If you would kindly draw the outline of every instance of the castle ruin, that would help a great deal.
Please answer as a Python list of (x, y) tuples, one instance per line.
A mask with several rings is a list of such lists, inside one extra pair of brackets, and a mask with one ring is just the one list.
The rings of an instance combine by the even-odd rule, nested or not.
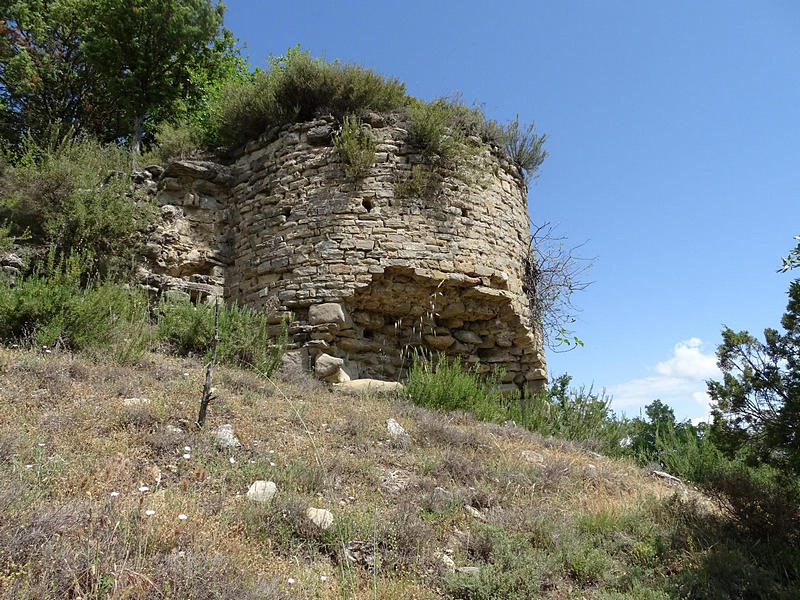
[(505, 389), (540, 388), (547, 382), (542, 336), (533, 320), (523, 282), (530, 239), (525, 183), (520, 170), (500, 151), (472, 138), (477, 154), (468, 167), (441, 175), (434, 189), (422, 191), (413, 187), (414, 166), (423, 164), (423, 155), (409, 143), (403, 115), (371, 115), (365, 119), (379, 143), (373, 166), (364, 178), (354, 181), (345, 177), (343, 161), (334, 147), (335, 121), (330, 117), (275, 129), (240, 148), (224, 162), (185, 160), (145, 172), (140, 182), (155, 193), (162, 217), (147, 248), (142, 280), (153, 288), (187, 293), (195, 299), (223, 295), (226, 300), (273, 311), (276, 328), (283, 313), (292, 312), (291, 336), (307, 367), (329, 382), (368, 377), (391, 380), (401, 377), (415, 347), (460, 357), (483, 373), (500, 366)]

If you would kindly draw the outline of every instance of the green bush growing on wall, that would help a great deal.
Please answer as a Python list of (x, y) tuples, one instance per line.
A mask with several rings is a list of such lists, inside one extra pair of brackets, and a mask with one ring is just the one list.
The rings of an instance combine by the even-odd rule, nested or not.
[(394, 78), (386, 78), (362, 66), (337, 62), (327, 63), (322, 59), (311, 57), (308, 51), (300, 51), (299, 47), (290, 49), (283, 57), (271, 57), (267, 70), (258, 70), (249, 78), (228, 88), (212, 111), (219, 124), (220, 141), (231, 146), (259, 136), (272, 127), (309, 120), (320, 114), (330, 113), (340, 119), (368, 110), (385, 111), (401, 107), (406, 103), (405, 85)]
[(377, 140), (370, 130), (364, 127), (360, 119), (354, 116), (346, 116), (341, 131), (333, 139), (334, 146), (345, 164), (345, 173), (347, 177), (354, 180), (363, 178), (368, 172), (373, 163), (378, 144)]

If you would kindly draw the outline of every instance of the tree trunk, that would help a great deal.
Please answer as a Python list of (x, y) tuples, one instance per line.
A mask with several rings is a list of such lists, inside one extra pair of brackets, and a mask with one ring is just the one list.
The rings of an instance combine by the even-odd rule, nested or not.
[(134, 123), (134, 130), (130, 146), (131, 164), (132, 168), (136, 168), (137, 164), (137, 160), (141, 153), (141, 142), (143, 134), (144, 115), (135, 116)]

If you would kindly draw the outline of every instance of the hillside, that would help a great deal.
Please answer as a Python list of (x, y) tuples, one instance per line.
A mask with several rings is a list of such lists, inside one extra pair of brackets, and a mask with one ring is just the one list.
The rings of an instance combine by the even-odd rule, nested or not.
[[(64, 353), (0, 349), (0, 511), (0, 588), (3, 598), (594, 598), (760, 597), (736, 594), (737, 578), (746, 571), (772, 597), (795, 597), (758, 565), (728, 564), (740, 556), (734, 541), (716, 521), (712, 505), (690, 489), (669, 486), (630, 464), (603, 457), (583, 447), (540, 436), (515, 426), (477, 423), (469, 414), (432, 414), (398, 397), (347, 396), (296, 373), (268, 382), (249, 372), (220, 367), (216, 374), (219, 398), (210, 407), (206, 431), (192, 429), (204, 372), (201, 362), (150, 354), (133, 366), (118, 366)], [(247, 498), (248, 487), (257, 479), (275, 482), (275, 497), (263, 504)], [(215, 427), (230, 423), (242, 447), (221, 449), (215, 440)], [(334, 523), (324, 530), (307, 518), (309, 507), (330, 511)], [(408, 435), (389, 433), (386, 421), (394, 418)]]

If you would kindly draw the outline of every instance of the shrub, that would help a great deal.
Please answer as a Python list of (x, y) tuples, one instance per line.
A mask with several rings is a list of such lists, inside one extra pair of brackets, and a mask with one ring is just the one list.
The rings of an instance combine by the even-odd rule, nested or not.
[(17, 237), (11, 233), (14, 228), (12, 223), (8, 220), (0, 221), (0, 255), (5, 254), (11, 251), (16, 241)]
[(449, 411), (460, 410), (471, 412), (479, 419), (490, 421), (502, 421), (505, 416), (502, 395), (497, 387), (502, 374), (496, 371), (487, 377), (482, 377), (474, 371), (464, 367), (459, 359), (439, 355), (436, 359), (415, 353), (405, 390), (412, 401), (426, 408)]
[(214, 112), (219, 123), (221, 142), (233, 145), (256, 137), (272, 127), (311, 119), (318, 114), (331, 113), (338, 118), (368, 110), (383, 111), (399, 108), (405, 103), (405, 85), (394, 78), (386, 78), (361, 66), (336, 62), (328, 63), (321, 59), (311, 57), (308, 52), (293, 47), (283, 57), (270, 57), (268, 69), (256, 71), (250, 79), (232, 86), (221, 96)]
[(395, 192), (399, 198), (403, 198), (416, 197), (420, 198), (433, 196), (441, 183), (442, 177), (432, 169), (429, 165), (418, 164), (412, 166), (410, 177), (396, 181), (395, 186)]
[(694, 466), (693, 479), (710, 495), (715, 498), (722, 509), (732, 519), (734, 523), (749, 535), (757, 539), (796, 539), (800, 534), (800, 481), (786, 478), (780, 471), (770, 466), (749, 467), (745, 458), (730, 461), (718, 454)]
[(619, 442), (624, 432), (622, 424), (616, 420), (609, 408), (610, 399), (604, 392), (596, 393), (591, 388), (569, 389), (571, 376), (564, 374), (554, 380), (548, 391), (523, 398), (508, 404), (508, 417), (530, 430), (543, 434), (573, 441), (589, 441), (594, 442), (606, 451), (611, 451), (619, 448)]
[[(278, 327), (278, 334), (274, 340), (271, 334), (268, 315), (252, 309), (234, 304), (230, 305), (221, 304), (219, 312), (219, 340), (217, 355), (218, 361), (256, 370), (269, 376), (279, 364), (288, 340), (288, 324), (284, 321)], [(163, 301), (158, 309), (158, 339), (166, 344), (174, 351), (181, 355), (192, 354), (209, 358), (212, 351), (214, 338), (214, 306), (206, 304), (193, 305), (187, 302)]]
[(477, 574), (465, 573), (456, 573), (448, 576), (445, 581), (448, 597), (461, 600), (493, 600), (498, 599), (519, 600), (541, 597), (543, 591), (547, 586), (549, 573), (552, 569), (547, 556), (532, 548), (524, 535), (510, 534), (508, 531), (490, 526), (483, 526), (477, 530), (470, 549), (474, 558), (483, 561)]
[(515, 119), (504, 126), (502, 136), (504, 149), (513, 162), (519, 166), (524, 172), (528, 183), (535, 177), (537, 172), (547, 155), (547, 151), (542, 147), (547, 138), (546, 134), (537, 134), (534, 123), (530, 123), (527, 127), (521, 126), (518, 114)]
[(10, 219), (17, 233), (29, 229), (34, 241), (52, 245), (61, 257), (77, 251), (95, 260), (86, 264), (94, 269), (107, 270), (131, 255), (139, 240), (139, 233), (154, 213), (153, 209), (129, 196), (130, 183), (126, 165), (127, 154), (117, 146), (100, 144), (90, 140), (62, 140), (39, 142), (27, 137), (13, 166), (6, 168), (0, 188), (0, 218)]
[(174, 124), (167, 122), (161, 123), (154, 134), (155, 144), (150, 153), (157, 162), (165, 162), (175, 159), (182, 159), (199, 151), (201, 142), (199, 133), (185, 120)]
[(470, 155), (465, 133), (457, 124), (456, 116), (464, 116), (446, 99), (438, 99), (428, 103), (418, 100), (413, 101), (408, 108), (409, 118), (408, 134), (410, 142), (421, 150), (424, 160), (430, 164), (450, 169), (455, 168)]
[(345, 164), (345, 172), (347, 177), (354, 180), (362, 178), (367, 174), (374, 161), (374, 158), (378, 143), (372, 132), (365, 128), (357, 117), (349, 116), (345, 119), (340, 133), (333, 138), (334, 145)]
[(64, 347), (74, 350), (106, 355), (121, 361), (131, 360), (141, 355), (149, 345), (148, 311), (147, 299), (142, 292), (129, 290), (110, 279), (89, 282), (87, 286), (82, 286), (81, 275), (86, 269), (86, 259), (78, 254), (57, 262), (52, 251), (48, 261), (31, 276), (18, 281), (12, 288), (10, 282), (0, 282), (0, 341)]

